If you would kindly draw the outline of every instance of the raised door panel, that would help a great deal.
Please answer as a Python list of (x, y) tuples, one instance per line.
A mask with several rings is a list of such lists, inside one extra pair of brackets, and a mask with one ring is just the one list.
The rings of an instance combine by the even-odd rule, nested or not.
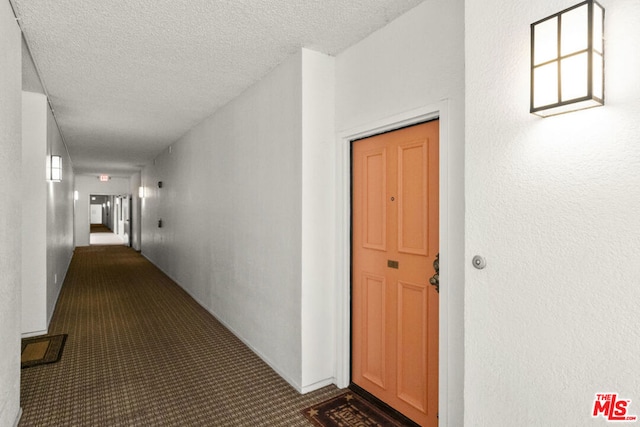
[(386, 251), (387, 233), (386, 223), (387, 219), (386, 197), (387, 185), (386, 171), (387, 167), (386, 150), (382, 149), (364, 154), (362, 171), (363, 175), (363, 210), (362, 225), (363, 247), (382, 251)]
[(386, 388), (386, 358), (385, 343), (387, 330), (386, 327), (386, 294), (387, 290), (385, 278), (369, 274), (364, 274), (362, 278), (362, 292), (363, 316), (362, 329), (363, 345), (362, 376), (382, 388)]
[(429, 237), (428, 222), (428, 145), (427, 139), (418, 141), (400, 144), (398, 148), (398, 219), (397, 223), (398, 231), (398, 252), (427, 256), (427, 244)]
[(421, 412), (425, 412), (427, 408), (427, 389), (425, 380), (427, 372), (426, 334), (427, 330), (427, 290), (426, 285), (402, 282), (398, 282), (398, 311), (397, 364), (397, 397)]

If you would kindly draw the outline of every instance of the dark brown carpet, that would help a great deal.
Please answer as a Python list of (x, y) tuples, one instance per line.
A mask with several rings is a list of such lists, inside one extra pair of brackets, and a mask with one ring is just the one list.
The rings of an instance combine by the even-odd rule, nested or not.
[(302, 396), (298, 393), (163, 273), (132, 249), (121, 246), (90, 246), (76, 249), (49, 330), (51, 334), (68, 333), (63, 358), (57, 363), (22, 370), (21, 388), (22, 426), (311, 426), (302, 413), (304, 408), (339, 394), (340, 390), (331, 386)]
[(33, 337), (22, 339), (21, 348), (21, 368), (26, 368), (49, 363), (54, 363), (60, 360), (67, 336), (65, 333), (58, 335), (48, 335)]
[(90, 232), (93, 233), (112, 233), (113, 231), (106, 226), (101, 224), (91, 224), (90, 227)]
[(322, 427), (366, 427), (370, 426), (383, 427), (398, 427), (407, 425), (384, 412), (379, 408), (358, 395), (350, 391), (319, 404), (313, 405), (303, 411), (304, 415), (317, 426)]

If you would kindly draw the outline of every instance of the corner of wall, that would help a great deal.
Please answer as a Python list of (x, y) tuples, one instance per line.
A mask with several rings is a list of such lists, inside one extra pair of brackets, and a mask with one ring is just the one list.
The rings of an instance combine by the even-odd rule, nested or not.
[(302, 391), (307, 392), (334, 382), (335, 350), (335, 330), (332, 326), (334, 315), (333, 305), (334, 297), (334, 237), (335, 221), (334, 196), (335, 168), (333, 160), (335, 156), (335, 58), (330, 56), (302, 48), (302, 194), (301, 237), (302, 241), (301, 266), (301, 373)]
[(21, 407), (20, 407), (17, 415), (13, 425), (14, 427), (18, 427), (20, 421), (22, 416), (23, 411)]
[(19, 186), (22, 194), (21, 219), (28, 227), (20, 227), (21, 236), (22, 270), (21, 301), (22, 312), (21, 333), (30, 334), (47, 329), (47, 261), (46, 257), (47, 235), (47, 198), (48, 184), (45, 179), (45, 160), (47, 153), (47, 103), (46, 96), (42, 94), (22, 91), (21, 177)]

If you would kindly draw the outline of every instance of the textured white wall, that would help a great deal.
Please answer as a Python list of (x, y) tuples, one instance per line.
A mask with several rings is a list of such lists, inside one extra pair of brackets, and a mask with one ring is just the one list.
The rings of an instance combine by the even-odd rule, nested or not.
[(75, 176), (75, 190), (78, 191), (78, 199), (75, 203), (75, 246), (89, 246), (90, 222), (89, 197), (91, 194), (104, 195), (118, 195), (129, 194), (130, 188), (130, 178), (112, 177), (108, 182), (101, 182), (96, 175), (85, 175), (79, 174)]
[[(640, 3), (636, 0), (605, 0), (606, 16), (606, 106), (544, 119), (529, 114), (530, 23), (570, 6), (576, 2), (555, 0), (511, 3), (497, 0), (466, 3), (466, 208), (465, 410), (466, 425), (516, 426), (580, 426), (608, 424), (602, 419), (590, 418), (596, 392), (619, 392), (620, 398), (631, 399), (629, 415), (640, 415), (640, 313), (640, 215), (640, 119)], [(481, 254), (488, 260), (484, 271), (471, 268), (471, 256)]]
[[(22, 227), (22, 318), (21, 331), (24, 337), (46, 333), (63, 282), (73, 253), (73, 197), (74, 177), (71, 163), (48, 105), (45, 95), (38, 93), (22, 92), (22, 192), (23, 196), (22, 221), (29, 226)], [(46, 182), (46, 156), (52, 154), (61, 155), (63, 159), (63, 176), (61, 182)]]
[(56, 303), (73, 254), (74, 244), (74, 218), (73, 207), (74, 175), (71, 160), (65, 148), (59, 131), (51, 111), (47, 106), (46, 110), (48, 155), (62, 155), (63, 169), (62, 182), (47, 182), (46, 207), (46, 265), (47, 269), (46, 284), (46, 299), (47, 327), (52, 317)]
[(47, 240), (47, 191), (49, 185), (46, 181), (47, 129), (47, 113), (48, 107), (45, 95), (37, 93), (22, 92), (22, 171), (21, 190), (23, 195), (22, 202), (22, 221), (26, 226), (22, 227), (22, 315), (21, 330), (23, 334), (34, 335), (46, 333), (47, 327), (47, 264), (46, 260)]
[[(198, 125), (143, 170), (142, 180), (147, 193), (143, 202), (143, 223), (142, 250), (145, 255), (179, 283), (197, 300), (221, 320), (296, 388), (301, 388), (301, 285), (301, 127), (301, 54), (290, 58), (237, 98)], [(158, 219), (163, 219), (163, 228), (156, 227)], [(158, 188), (157, 181), (163, 181), (163, 188)]]
[(0, 426), (11, 426), (17, 424), (20, 411), (20, 332), (21, 310), (21, 212), (21, 113), (22, 109), (21, 86), (21, 46), (20, 31), (12, 13), (9, 2), (0, 2), (0, 61), (2, 72), (0, 72), (0, 148), (0, 166), (2, 170), (0, 177), (0, 233), (0, 331)]
[(335, 198), (335, 115), (335, 73), (334, 58), (313, 51), (302, 49), (302, 202), (301, 306), (302, 390), (314, 389), (333, 380), (335, 373), (335, 331), (333, 327), (335, 315), (335, 229), (336, 221)]
[(432, 0), (421, 4), (336, 57), (336, 128), (341, 134), (355, 128), (362, 129), (401, 114), (446, 100), (448, 108), (447, 128), (441, 131), (448, 134), (448, 146), (441, 150), (441, 157), (448, 163), (441, 166), (441, 171), (447, 170), (447, 175), (441, 177), (441, 183), (448, 188), (448, 195), (441, 194), (441, 226), (441, 247), (447, 250), (441, 257), (441, 277), (443, 285), (448, 287), (446, 324), (448, 329), (440, 344), (446, 341), (447, 365), (440, 373), (441, 382), (446, 380), (448, 395), (442, 399), (449, 409), (441, 406), (440, 419), (441, 425), (456, 426), (462, 425), (463, 362), (464, 235), (464, 0)]

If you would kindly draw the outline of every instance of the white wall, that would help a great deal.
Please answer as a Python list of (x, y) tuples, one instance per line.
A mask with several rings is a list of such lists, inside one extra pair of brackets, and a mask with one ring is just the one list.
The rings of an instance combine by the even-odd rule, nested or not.
[(47, 297), (46, 309), (47, 315), (47, 325), (50, 323), (61, 288), (73, 255), (74, 244), (73, 215), (73, 200), (74, 176), (72, 164), (51, 111), (47, 106), (46, 112), (47, 116), (47, 135), (48, 155), (62, 155), (63, 174), (61, 182), (46, 182), (47, 187), (46, 204), (46, 259), (47, 275), (46, 279)]
[(46, 180), (47, 130), (47, 113), (48, 107), (45, 95), (37, 93), (22, 92), (22, 171), (21, 190), (23, 195), (22, 202), (22, 221), (26, 226), (22, 227), (22, 333), (31, 335), (44, 334), (47, 329), (47, 294), (46, 290), (47, 278), (47, 192), (49, 184)]
[[(73, 172), (72, 165), (48, 104), (45, 95), (38, 93), (22, 92), (22, 192), (23, 196), (22, 215), (23, 224), (29, 224), (22, 228), (22, 322), (21, 329), (23, 336), (46, 334), (73, 252)], [(61, 182), (47, 182), (46, 177), (46, 159), (48, 155), (62, 155), (63, 174)]]
[(302, 161), (301, 264), (301, 307), (302, 391), (312, 390), (335, 380), (335, 335), (334, 319), (336, 314), (335, 305), (335, 228), (336, 224), (335, 203), (335, 95), (335, 67), (334, 58), (308, 50), (302, 49)]
[[(449, 1), (433, 0), (421, 4), (336, 57), (336, 127), (339, 134), (373, 130), (376, 126), (394, 121), (397, 116), (411, 117), (414, 111), (423, 111), (436, 104), (442, 107), (441, 138), (447, 145), (441, 149), (440, 264), (441, 269), (440, 314), (447, 321), (441, 322), (440, 425), (462, 426), (463, 364), (464, 232), (464, 5), (462, 0)], [(338, 278), (339, 286), (348, 286), (347, 281)], [(348, 236), (348, 230), (338, 229), (340, 234)], [(348, 155), (344, 157), (337, 162), (349, 162)]]
[[(184, 287), (196, 300), (213, 313), (295, 387), (301, 390), (301, 169), (302, 154), (301, 89), (301, 55), (297, 54), (283, 63), (258, 83), (194, 128), (144, 170), (142, 178), (146, 191), (143, 207), (142, 252), (151, 260)], [(163, 220), (163, 228), (157, 228), (158, 219)], [(158, 188), (157, 181), (163, 181), (163, 188)]]
[[(78, 198), (75, 202), (75, 246), (89, 246), (90, 222), (90, 202), (89, 198), (91, 194), (106, 195), (118, 195), (129, 194), (130, 188), (130, 183), (129, 178), (113, 177), (108, 181), (104, 182), (99, 181), (97, 175), (75, 175), (75, 191), (78, 191)], [(112, 201), (112, 214), (114, 205)]]
[[(466, 218), (467, 246), (466, 250), (465, 371), (465, 420), (467, 425), (517, 426), (572, 426), (607, 425), (603, 418), (591, 419), (596, 392), (618, 392), (621, 399), (631, 399), (628, 415), (640, 415), (640, 317), (638, 313), (640, 266), (640, 120), (640, 3), (636, 0), (603, 0), (606, 11), (606, 106), (544, 119), (529, 114), (530, 24), (574, 4), (570, 1), (546, 0), (513, 3), (493, 0), (466, 3), (466, 85), (467, 89)], [(484, 270), (475, 270), (469, 261), (474, 254), (484, 255), (488, 264)]]
[(0, 1), (0, 62), (2, 69), (0, 76), (0, 151), (0, 166), (3, 172), (0, 176), (0, 228), (0, 288), (0, 356), (0, 426), (11, 426), (17, 424), (20, 412), (20, 335), (21, 301), (21, 212), (21, 113), (22, 109), (21, 86), (21, 35), (9, 3)]
[(21, 42), (22, 54), (22, 90), (24, 91), (44, 94), (44, 89), (38, 75), (33, 61), (23, 36)]

